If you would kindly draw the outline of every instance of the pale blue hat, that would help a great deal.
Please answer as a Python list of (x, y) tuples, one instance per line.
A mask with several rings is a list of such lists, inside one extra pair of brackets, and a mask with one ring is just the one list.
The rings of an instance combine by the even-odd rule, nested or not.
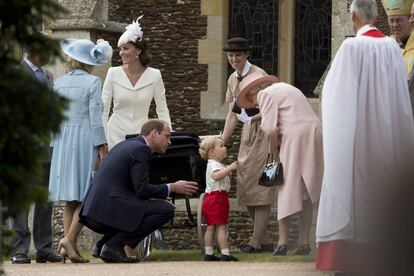
[(108, 42), (102, 39), (98, 39), (96, 45), (88, 39), (78, 39), (70, 38), (61, 41), (60, 45), (62, 49), (67, 55), (76, 60), (85, 64), (92, 65), (101, 65), (107, 63), (111, 59), (112, 55), (112, 49)]

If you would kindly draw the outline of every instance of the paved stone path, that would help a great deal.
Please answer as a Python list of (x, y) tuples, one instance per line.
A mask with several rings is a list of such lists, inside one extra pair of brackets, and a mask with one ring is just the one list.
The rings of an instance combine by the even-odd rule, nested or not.
[(44, 264), (38, 264), (34, 263), (25, 265), (14, 265), (9, 261), (3, 262), (3, 268), (7, 275), (28, 275), (33, 276), (42, 275), (59, 276), (64, 275), (77, 276), (86, 275), (91, 276), (122, 275), (126, 275), (130, 276), (135, 275), (143, 276), (147, 275), (156, 276), (212, 276), (216, 275), (231, 276), (275, 276), (279, 275), (288, 276), (310, 276), (331, 275), (331, 274), (314, 270), (314, 263), (299, 263), (295, 262), (283, 263), (265, 263), (241, 262), (227, 263), (213, 262), (209, 263), (203, 262), (143, 262), (135, 264), (107, 264), (103, 263), (99, 260), (93, 260), (87, 264), (74, 264), (70, 263), (62, 264), (54, 264), (50, 263)]

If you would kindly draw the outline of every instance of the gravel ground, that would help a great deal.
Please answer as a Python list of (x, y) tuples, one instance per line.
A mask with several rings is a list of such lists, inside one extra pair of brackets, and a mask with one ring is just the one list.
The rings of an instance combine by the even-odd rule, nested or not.
[(207, 262), (143, 262), (135, 264), (106, 264), (98, 260), (93, 260), (87, 264), (74, 264), (70, 263), (62, 264), (61, 263), (55, 264), (50, 263), (44, 264), (37, 264), (32, 261), (32, 264), (18, 265), (13, 264), (9, 261), (3, 262), (3, 268), (7, 275), (28, 275), (32, 276), (43, 275), (66, 275), (75, 276), (86, 275), (90, 276), (123, 275), (138, 275), (165, 276), (169, 275), (178, 276), (210, 276), (214, 275), (233, 276), (240, 276), (244, 275), (253, 276), (271, 276), (282, 275), (286, 276), (325, 275), (331, 275), (331, 274), (314, 270), (314, 263), (266, 263), (262, 262), (258, 263), (244, 262), (225, 263), (217, 262), (205, 263)]

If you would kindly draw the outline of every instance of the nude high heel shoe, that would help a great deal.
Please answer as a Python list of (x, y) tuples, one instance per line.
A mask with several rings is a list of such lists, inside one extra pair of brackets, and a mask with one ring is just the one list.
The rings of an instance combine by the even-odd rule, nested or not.
[[(66, 259), (67, 258), (69, 258), (70, 259), (72, 263), (85, 263), (90, 261), (80, 256), (77, 252), (77, 251), (70, 241), (66, 238), (64, 238), (60, 240), (58, 250), (60, 250), (62, 257), (62, 261), (64, 260), (65, 263)], [(62, 254), (62, 250), (64, 250), (65, 254), (66, 255)]]
[[(66, 258), (68, 258), (68, 255), (66, 251), (63, 247), (59, 248), (58, 247), (58, 251), (62, 258), (62, 262), (64, 263), (66, 262)], [(59, 245), (60, 247), (60, 244)]]

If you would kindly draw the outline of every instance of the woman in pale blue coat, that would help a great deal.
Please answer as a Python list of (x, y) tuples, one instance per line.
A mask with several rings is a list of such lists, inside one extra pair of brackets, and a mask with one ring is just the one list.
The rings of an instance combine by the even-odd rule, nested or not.
[(96, 76), (91, 74), (93, 66), (106, 63), (112, 57), (112, 49), (106, 40), (98, 40), (97, 45), (87, 39), (69, 39), (61, 42), (61, 48), (69, 57), (69, 72), (56, 80), (54, 87), (55, 92), (69, 99), (70, 104), (66, 114), (66, 120), (61, 124), (59, 134), (52, 139), (53, 152), (50, 173), (49, 192), (51, 201), (66, 201), (63, 220), (65, 237), (60, 241), (59, 250), (64, 262), (67, 256), (73, 262), (85, 262), (89, 261), (80, 256), (76, 245), (78, 236), (83, 226), (79, 221), (78, 215), (83, 198), (90, 184), (92, 175), (99, 153), (102, 159), (105, 152), (106, 142), (102, 120), (101, 80)]

